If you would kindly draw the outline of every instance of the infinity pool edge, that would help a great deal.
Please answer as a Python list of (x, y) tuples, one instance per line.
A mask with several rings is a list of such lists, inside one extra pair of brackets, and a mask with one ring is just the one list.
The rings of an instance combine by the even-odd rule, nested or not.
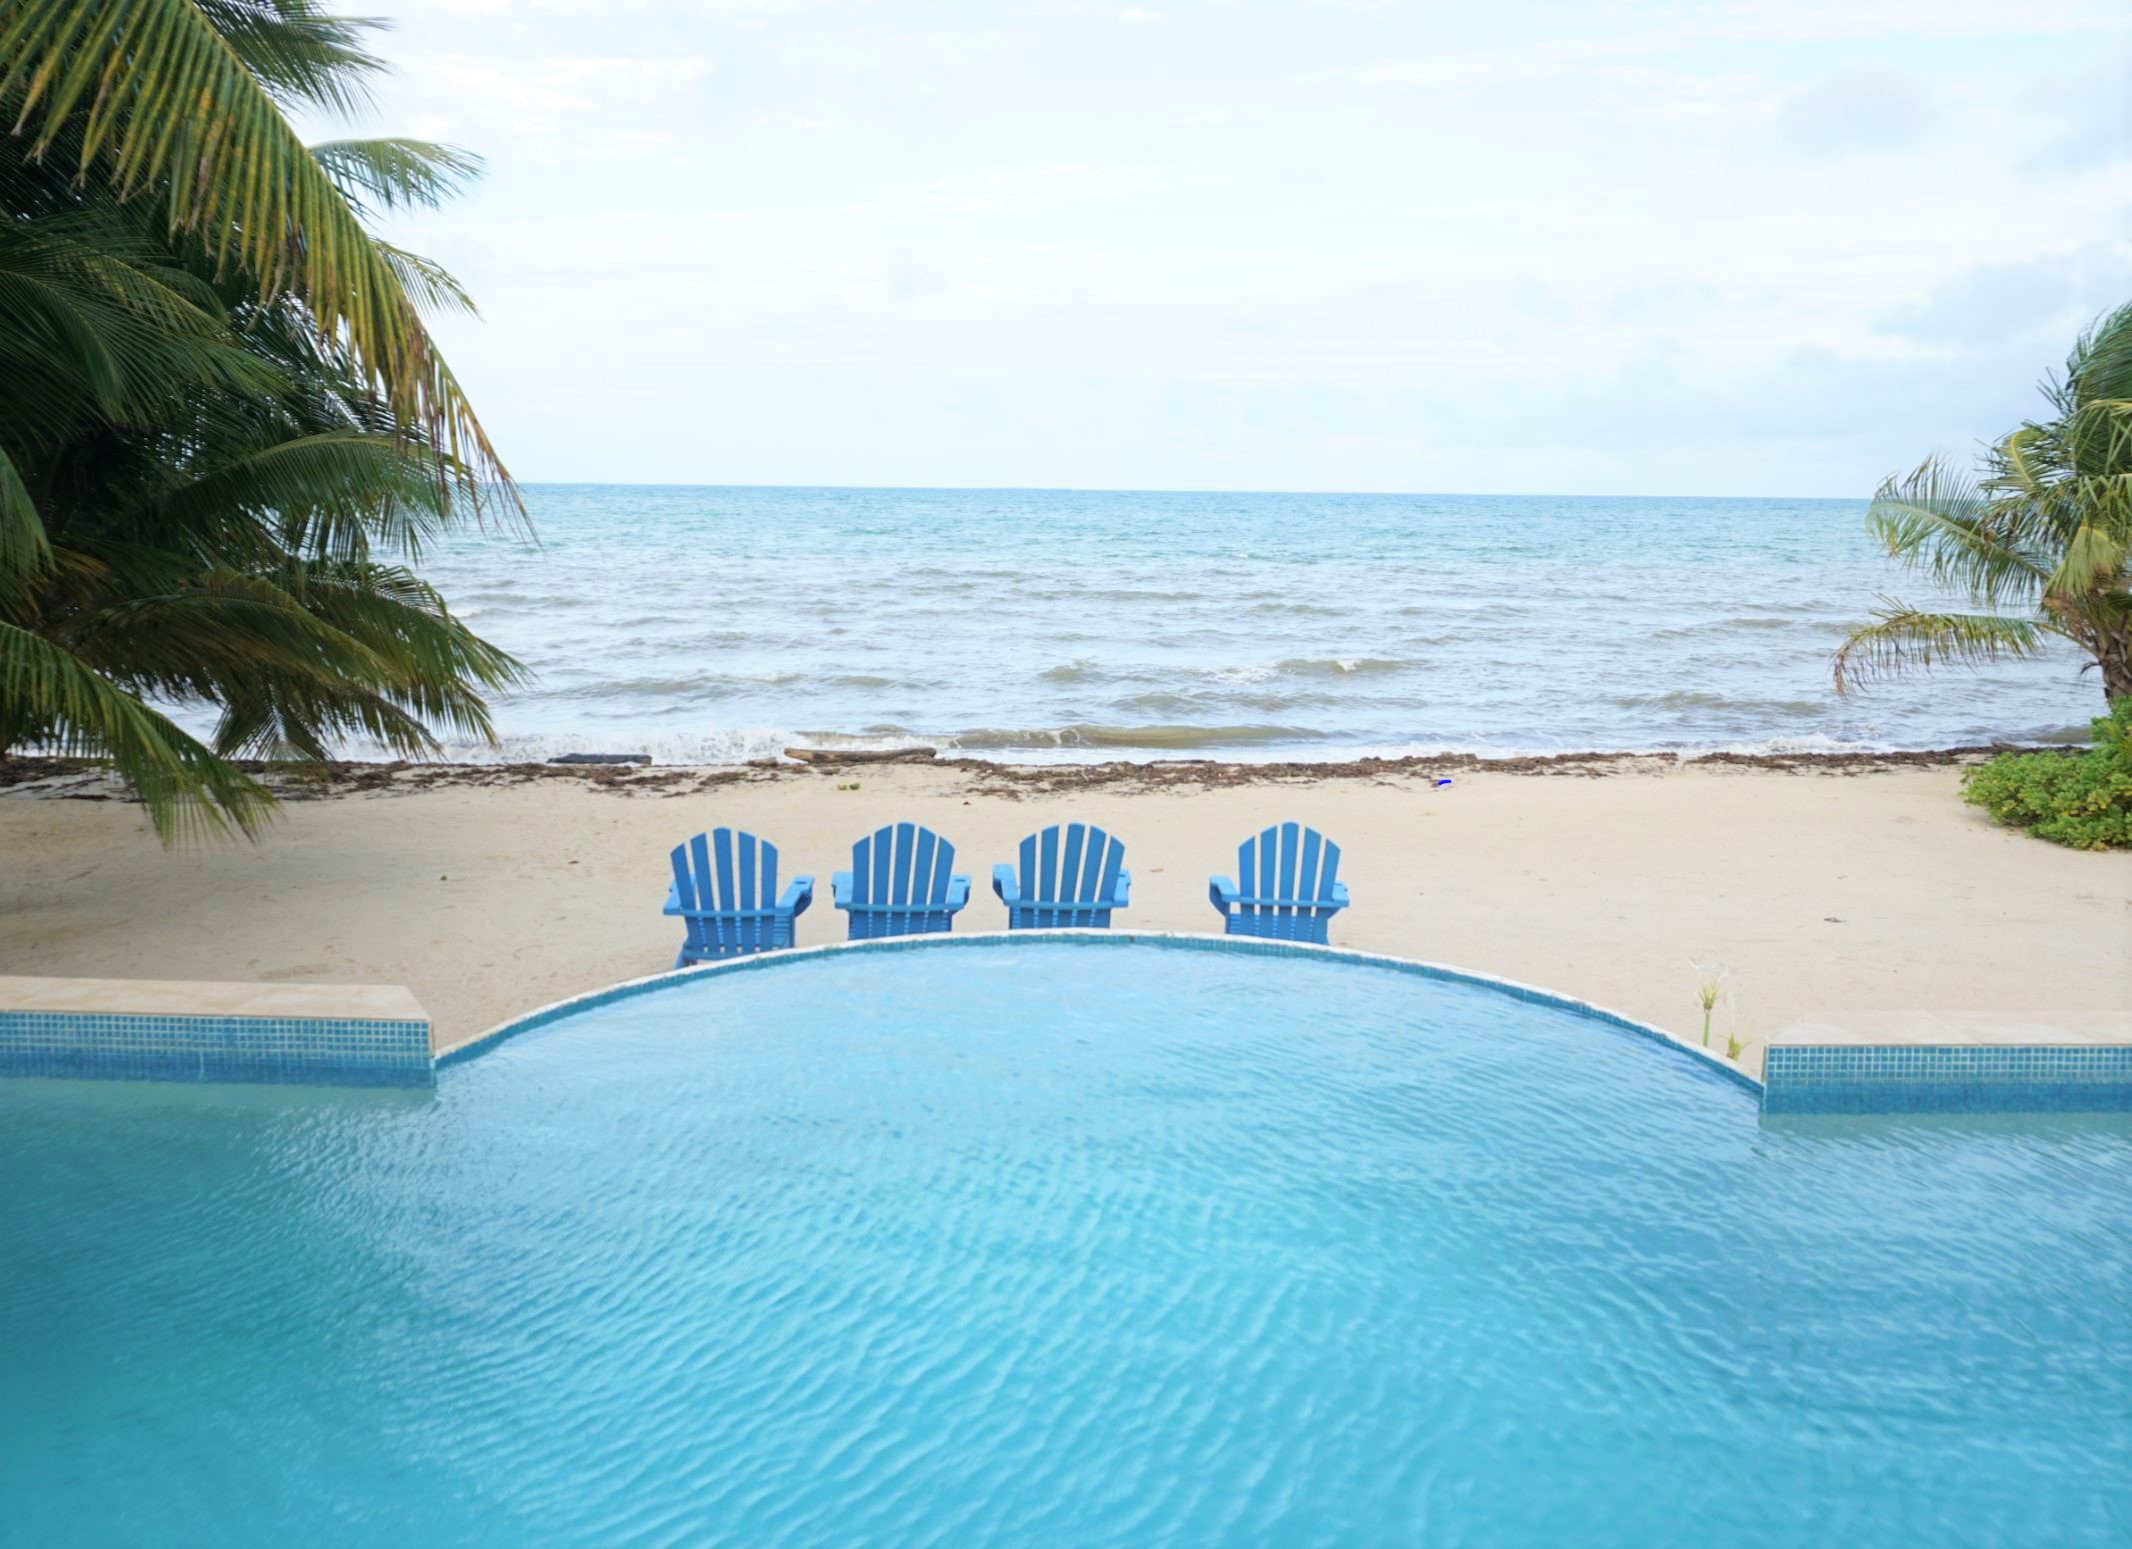
[(1046, 943), (1104, 946), (1146, 945), (1165, 949), (1298, 957), (1387, 969), (1439, 981), (1475, 986), (1521, 1001), (1562, 1009), (1631, 1033), (1687, 1056), (1761, 1098), (1764, 1085), (1718, 1054), (1688, 1042), (1661, 1027), (1571, 996), (1499, 976), (1419, 959), (1326, 946), (1197, 933), (1074, 929), (1052, 929), (939, 934), (797, 947), (644, 976), (552, 1002), (498, 1024), (435, 1056), (437, 1071), (477, 1058), (512, 1038), (583, 1011), (719, 975), (761, 970), (843, 954)]

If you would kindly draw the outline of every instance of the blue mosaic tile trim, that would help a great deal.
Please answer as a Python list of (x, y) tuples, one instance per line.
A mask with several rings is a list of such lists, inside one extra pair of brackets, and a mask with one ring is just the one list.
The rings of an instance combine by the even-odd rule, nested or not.
[(716, 974), (763, 971), (836, 953), (932, 950), (1034, 943), (1075, 944), (1097, 949), (1128, 945), (1146, 945), (1173, 949), (1302, 957), (1374, 967), (1497, 992), (1522, 1001), (1566, 1010), (1655, 1043), (1746, 1090), (1760, 1094), (1761, 1084), (1729, 1062), (1675, 1038), (1660, 1028), (1564, 995), (1492, 976), (1411, 959), (1298, 943), (1227, 936), (1094, 930), (1029, 930), (891, 938), (776, 951), (650, 976), (546, 1006), (489, 1031), (436, 1059), (439, 1069), (477, 1057), (507, 1039), (584, 1011)]
[(1957, 1112), (2132, 1112), (2132, 1045), (1924, 1045), (1878, 1046), (1778, 1045), (1766, 1050), (1764, 1112), (1774, 1114)]
[(398, 1020), (0, 1011), (0, 1075), (113, 1079), (427, 1087), (435, 1082), (428, 1022)]

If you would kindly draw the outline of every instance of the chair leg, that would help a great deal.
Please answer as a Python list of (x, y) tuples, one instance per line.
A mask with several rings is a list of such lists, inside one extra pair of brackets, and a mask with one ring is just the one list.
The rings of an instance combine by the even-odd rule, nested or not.
[(677, 954), (673, 967), (676, 971), (688, 965), (688, 956), (685, 948)]

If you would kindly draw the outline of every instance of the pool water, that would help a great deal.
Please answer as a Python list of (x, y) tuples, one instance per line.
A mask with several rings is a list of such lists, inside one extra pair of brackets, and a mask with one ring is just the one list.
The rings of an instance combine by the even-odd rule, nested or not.
[(202, 1542), (788, 1544), (2124, 1544), (2132, 1529), (2132, 1129), (2124, 1118), (1759, 1121), (1752, 1094), (1677, 1051), (1562, 1010), (1377, 967), (1140, 945), (1023, 944), (837, 955), (704, 979), (578, 1014), (442, 1073), (435, 1094), (0, 1082), (0, 1491), (10, 1540), (34, 1545)]

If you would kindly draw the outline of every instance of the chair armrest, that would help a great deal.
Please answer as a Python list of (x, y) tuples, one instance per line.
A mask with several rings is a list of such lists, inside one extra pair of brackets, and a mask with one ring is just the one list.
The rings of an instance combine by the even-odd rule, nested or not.
[(678, 883), (669, 882), (669, 890), (661, 913), (665, 915), (677, 915), (681, 913), (678, 897)]
[(1127, 907), (1129, 899), (1130, 883), (1130, 872), (1121, 869), (1117, 878), (1112, 907), (1121, 909)]
[(992, 888), (996, 896), (1010, 908), (1019, 903), (1019, 889), (1018, 870), (1013, 864), (999, 863), (993, 868)]
[(831, 880), (833, 907), (840, 909), (848, 909), (852, 906), (853, 873), (847, 870), (833, 873)]
[(953, 914), (959, 911), (967, 905), (971, 883), (967, 875), (956, 874), (951, 877), (944, 906), (946, 913)]
[(1333, 910), (1337, 910), (1347, 908), (1350, 902), (1348, 889), (1345, 883), (1335, 882), (1332, 889), (1331, 897)]
[(1218, 875), (1210, 877), (1208, 898), (1215, 907), (1226, 915), (1234, 906), (1239, 895), (1237, 887), (1228, 877)]
[(778, 909), (795, 917), (805, 912), (812, 902), (814, 885), (814, 877), (802, 875), (792, 879), (779, 902)]

